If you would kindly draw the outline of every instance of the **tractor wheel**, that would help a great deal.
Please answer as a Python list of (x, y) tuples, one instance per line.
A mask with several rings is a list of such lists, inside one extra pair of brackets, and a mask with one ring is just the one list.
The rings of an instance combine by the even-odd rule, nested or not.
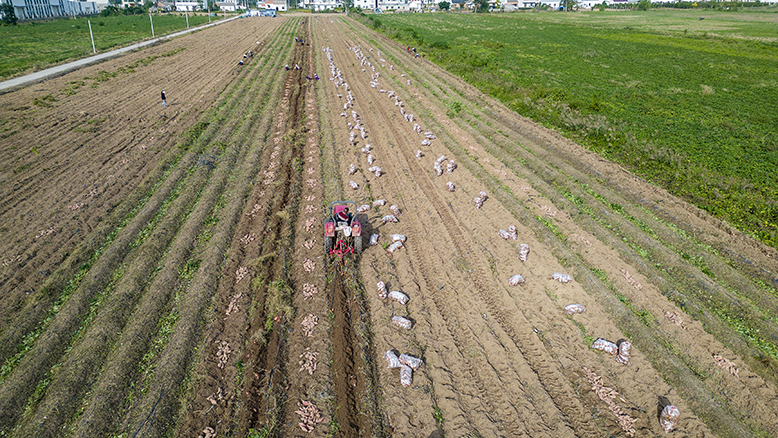
[(354, 252), (359, 255), (362, 251), (363, 243), (363, 239), (361, 235), (359, 236), (354, 236)]
[(325, 235), (325, 256), (329, 256), (334, 244), (334, 237), (326, 237)]

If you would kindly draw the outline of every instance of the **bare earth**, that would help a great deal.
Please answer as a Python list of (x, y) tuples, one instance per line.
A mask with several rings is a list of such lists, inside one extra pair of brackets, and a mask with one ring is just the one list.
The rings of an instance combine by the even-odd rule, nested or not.
[[(522, 437), (661, 436), (659, 412), (670, 403), (682, 413), (673, 433), (682, 436), (778, 436), (778, 363), (757, 344), (760, 338), (778, 343), (777, 252), (555, 133), (512, 112), (456, 78), (352, 20), (331, 14), (237, 20), (0, 96), (0, 362), (0, 436), (157, 436)], [(372, 206), (361, 214), (365, 252), (339, 260), (324, 254), (323, 224), (328, 203), (342, 199)], [(387, 369), (386, 351), (424, 359), (407, 388), (400, 383), (400, 368)], [(591, 346), (596, 338), (633, 345), (628, 365)], [(376, 283), (409, 296), (407, 305), (379, 297)], [(393, 233), (406, 235), (405, 246), (389, 254)], [(411, 320), (410, 330), (391, 324), (394, 315)], [(757, 331), (744, 330), (733, 317), (747, 319)], [(568, 304), (582, 304), (584, 313), (566, 314)], [(169, 108), (162, 108), (158, 92), (166, 90)], [(499, 236), (513, 224), (517, 239)], [(530, 247), (525, 262), (519, 259), (521, 243)], [(526, 281), (513, 287), (508, 280), (518, 273)], [(382, 222), (395, 206), (398, 222)], [(255, 55), (236, 65), (250, 49)]]

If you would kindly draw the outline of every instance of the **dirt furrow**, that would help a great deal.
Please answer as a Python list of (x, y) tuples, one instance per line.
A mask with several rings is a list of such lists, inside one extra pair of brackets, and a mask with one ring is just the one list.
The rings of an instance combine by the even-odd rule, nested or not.
[[(13, 250), (5, 252), (12, 261), (4, 271), (14, 276), (13, 284), (6, 284), (4, 297), (20, 300), (25, 298), (20, 292), (36, 290), (56, 267), (49, 258), (51, 248), (58, 248), (63, 256), (109, 213), (144, 177), (175, 143), (178, 133), (192, 124), (208, 100), (212, 100), (231, 78), (226, 72), (235, 66), (230, 62), (213, 62), (212, 69), (202, 69), (202, 65), (220, 56), (239, 58), (242, 47), (236, 44), (227, 51), (211, 51), (204, 57), (186, 56), (187, 49), (170, 57), (163, 57), (102, 83), (95, 82), (96, 88), (83, 87), (71, 96), (62, 91), (73, 78), (97, 77), (97, 70), (117, 71), (118, 67), (183, 48), (199, 51), (204, 43), (193, 35), (178, 39), (0, 97), (0, 101), (12, 103), (1, 107), (11, 120), (26, 118), (27, 128), (5, 139), (10, 148), (2, 150), (23, 156), (22, 165), (34, 164), (14, 179), (6, 169), (0, 170), (3, 203), (19, 198), (23, 203), (3, 211), (25, 220), (21, 222), (4, 221), (7, 230), (25, 226), (29, 232), (12, 234), (4, 242), (13, 243)], [(157, 90), (148, 92), (150, 82), (167, 83), (165, 72), (167, 62), (180, 67), (181, 80), (169, 85), (173, 92), (168, 110), (162, 111)], [(44, 146), (37, 146), (39, 154), (20, 154), (62, 126), (77, 127), (82, 123), (91, 130), (76, 132), (50, 139)], [(250, 40), (253, 46), (264, 30), (254, 35), (249, 32), (220, 31), (216, 27), (204, 33), (233, 34), (233, 38)], [(54, 95), (57, 100), (52, 108), (37, 107), (29, 103), (46, 93)], [(35, 259), (16, 251), (30, 247), (37, 240), (45, 246), (45, 250), (35, 252)], [(138, 142), (132, 149), (116, 153), (117, 144), (126, 143), (128, 138)], [(88, 154), (74, 152), (81, 143), (87, 144)], [(203, 76), (204, 81), (189, 83), (183, 78)], [(105, 88), (115, 85), (117, 91), (106, 98)], [(34, 184), (21, 189), (16, 181), (30, 181)], [(2, 307), (7, 311), (19, 310), (19, 304)], [(102, 124), (87, 124), (94, 118), (106, 119)], [(31, 209), (41, 209), (40, 214), (24, 214)], [(46, 232), (44, 238), (32, 239), (40, 231)], [(24, 264), (24, 272), (15, 269), (20, 262)], [(23, 109), (17, 102), (24, 102), (30, 109)], [(26, 178), (28, 172), (38, 172), (34, 177)], [(78, 210), (71, 212), (67, 206), (78, 206)], [(138, 81), (140, 73), (147, 79)]]
[[(137, 376), (138, 368), (137, 363), (142, 361), (141, 357), (148, 349), (148, 343), (153, 333), (146, 328), (156, 325), (163, 309), (170, 306), (169, 299), (186, 279), (185, 271), (200, 262), (192, 252), (194, 244), (204, 239), (202, 229), (216, 202), (222, 193), (224, 185), (235, 160), (242, 160), (246, 148), (239, 147), (244, 141), (239, 131), (231, 134), (238, 139), (228, 139), (233, 130), (228, 126), (220, 135), (229, 141), (231, 148), (222, 154), (222, 158), (215, 160), (216, 169), (213, 184), (207, 188), (202, 197), (204, 201), (198, 203), (195, 211), (183, 226), (186, 231), (184, 237), (180, 236), (156, 281), (157, 285), (151, 285), (149, 289), (156, 292), (154, 297), (150, 297), (139, 306), (138, 316), (132, 320), (133, 324), (123, 336), (125, 340), (120, 343), (120, 351), (113, 355), (109, 378), (100, 383), (99, 390), (93, 391), (90, 404), (84, 411), (89, 414), (84, 420), (76, 422), (80, 433), (92, 436), (102, 435), (118, 417), (117, 408), (121, 406), (129, 385)], [(263, 109), (258, 103), (268, 93), (265, 89), (241, 93), (257, 96), (248, 108), (251, 115)], [(253, 88), (260, 84), (257, 80)], [(253, 70), (262, 70), (253, 66)]]
[[(138, 232), (150, 222), (156, 211), (173, 191), (175, 186), (179, 184), (181, 180), (187, 176), (187, 169), (194, 164), (199, 158), (198, 152), (203, 148), (202, 144), (208, 138), (199, 138), (200, 146), (195, 150), (190, 152), (179, 162), (177, 167), (161, 187), (159, 191), (155, 192), (150, 201), (140, 213), (130, 223), (117, 238), (111, 247), (111, 258), (115, 263), (122, 259), (131, 249), (130, 244), (135, 239), (134, 234)], [(16, 338), (4, 343), (7, 348), (17, 345), (19, 339), (27, 334), (37, 319), (30, 317), (26, 314), (20, 315), (21, 324), (14, 324)], [(103, 282), (107, 282), (111, 274), (108, 272), (114, 269), (109, 261), (105, 266), (103, 273), (95, 275), (101, 277)], [(35, 310), (41, 315), (40, 308), (36, 306)], [(92, 294), (96, 292), (93, 286)], [(22, 327), (26, 328), (20, 331)]]
[[(265, 164), (258, 175), (258, 183), (249, 199), (244, 216), (238, 226), (236, 235), (242, 236), (242, 249), (233, 254), (226, 268), (227, 272), (237, 272), (244, 267), (250, 268), (247, 274), (253, 281), (242, 281), (229, 274), (222, 282), (217, 315), (223, 315), (214, 321), (211, 331), (218, 330), (217, 341), (208, 346), (206, 360), (198, 374), (205, 375), (189, 410), (195, 413), (185, 419), (179, 434), (200, 433), (208, 427), (225, 434), (231, 430), (239, 434), (247, 434), (249, 429), (273, 428), (278, 420), (276, 411), (267, 407), (267, 400), (263, 396), (270, 379), (268, 368), (275, 368), (276, 353), (281, 351), (289, 316), (283, 295), (287, 293), (285, 274), (290, 248), (285, 240), (289, 232), (289, 224), (295, 222), (291, 214), (300, 182), (295, 169), (302, 161), (294, 139), (296, 111), (300, 97), (300, 85), (304, 80), (300, 71), (284, 71), (280, 66), (290, 63), (290, 58), (284, 55), (268, 73), (285, 78), (284, 95), (277, 107), (272, 126), (273, 134), (267, 141), (273, 148), (268, 148), (263, 160)], [(230, 345), (233, 357), (239, 357), (237, 366), (232, 363), (215, 366), (218, 345)], [(292, 19), (279, 43), (288, 48), (296, 26)], [(230, 395), (232, 383), (223, 386), (218, 383), (228, 376), (236, 380), (236, 396)], [(285, 367), (279, 364), (275, 380), (282, 379)], [(291, 63), (303, 61), (294, 55)], [(279, 327), (273, 331), (268, 324)]]

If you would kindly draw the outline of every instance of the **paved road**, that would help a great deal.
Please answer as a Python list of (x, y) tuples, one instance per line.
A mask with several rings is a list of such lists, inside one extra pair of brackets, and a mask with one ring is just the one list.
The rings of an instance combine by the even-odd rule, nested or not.
[(135, 44), (119, 49), (60, 65), (27, 75), (0, 82), (0, 93), (40, 82), (46, 79), (53, 77), (111, 58), (118, 56), (126, 52), (138, 49), (168, 39), (180, 36), (190, 32), (201, 30), (205, 28), (237, 19), (237, 16), (225, 20), (221, 20), (150, 40)]

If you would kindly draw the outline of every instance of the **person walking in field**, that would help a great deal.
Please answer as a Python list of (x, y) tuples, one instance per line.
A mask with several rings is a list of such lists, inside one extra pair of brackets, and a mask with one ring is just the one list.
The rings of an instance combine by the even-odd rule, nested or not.
[(161, 96), (163, 107), (164, 108), (166, 108), (166, 95), (164, 90), (161, 91)]

